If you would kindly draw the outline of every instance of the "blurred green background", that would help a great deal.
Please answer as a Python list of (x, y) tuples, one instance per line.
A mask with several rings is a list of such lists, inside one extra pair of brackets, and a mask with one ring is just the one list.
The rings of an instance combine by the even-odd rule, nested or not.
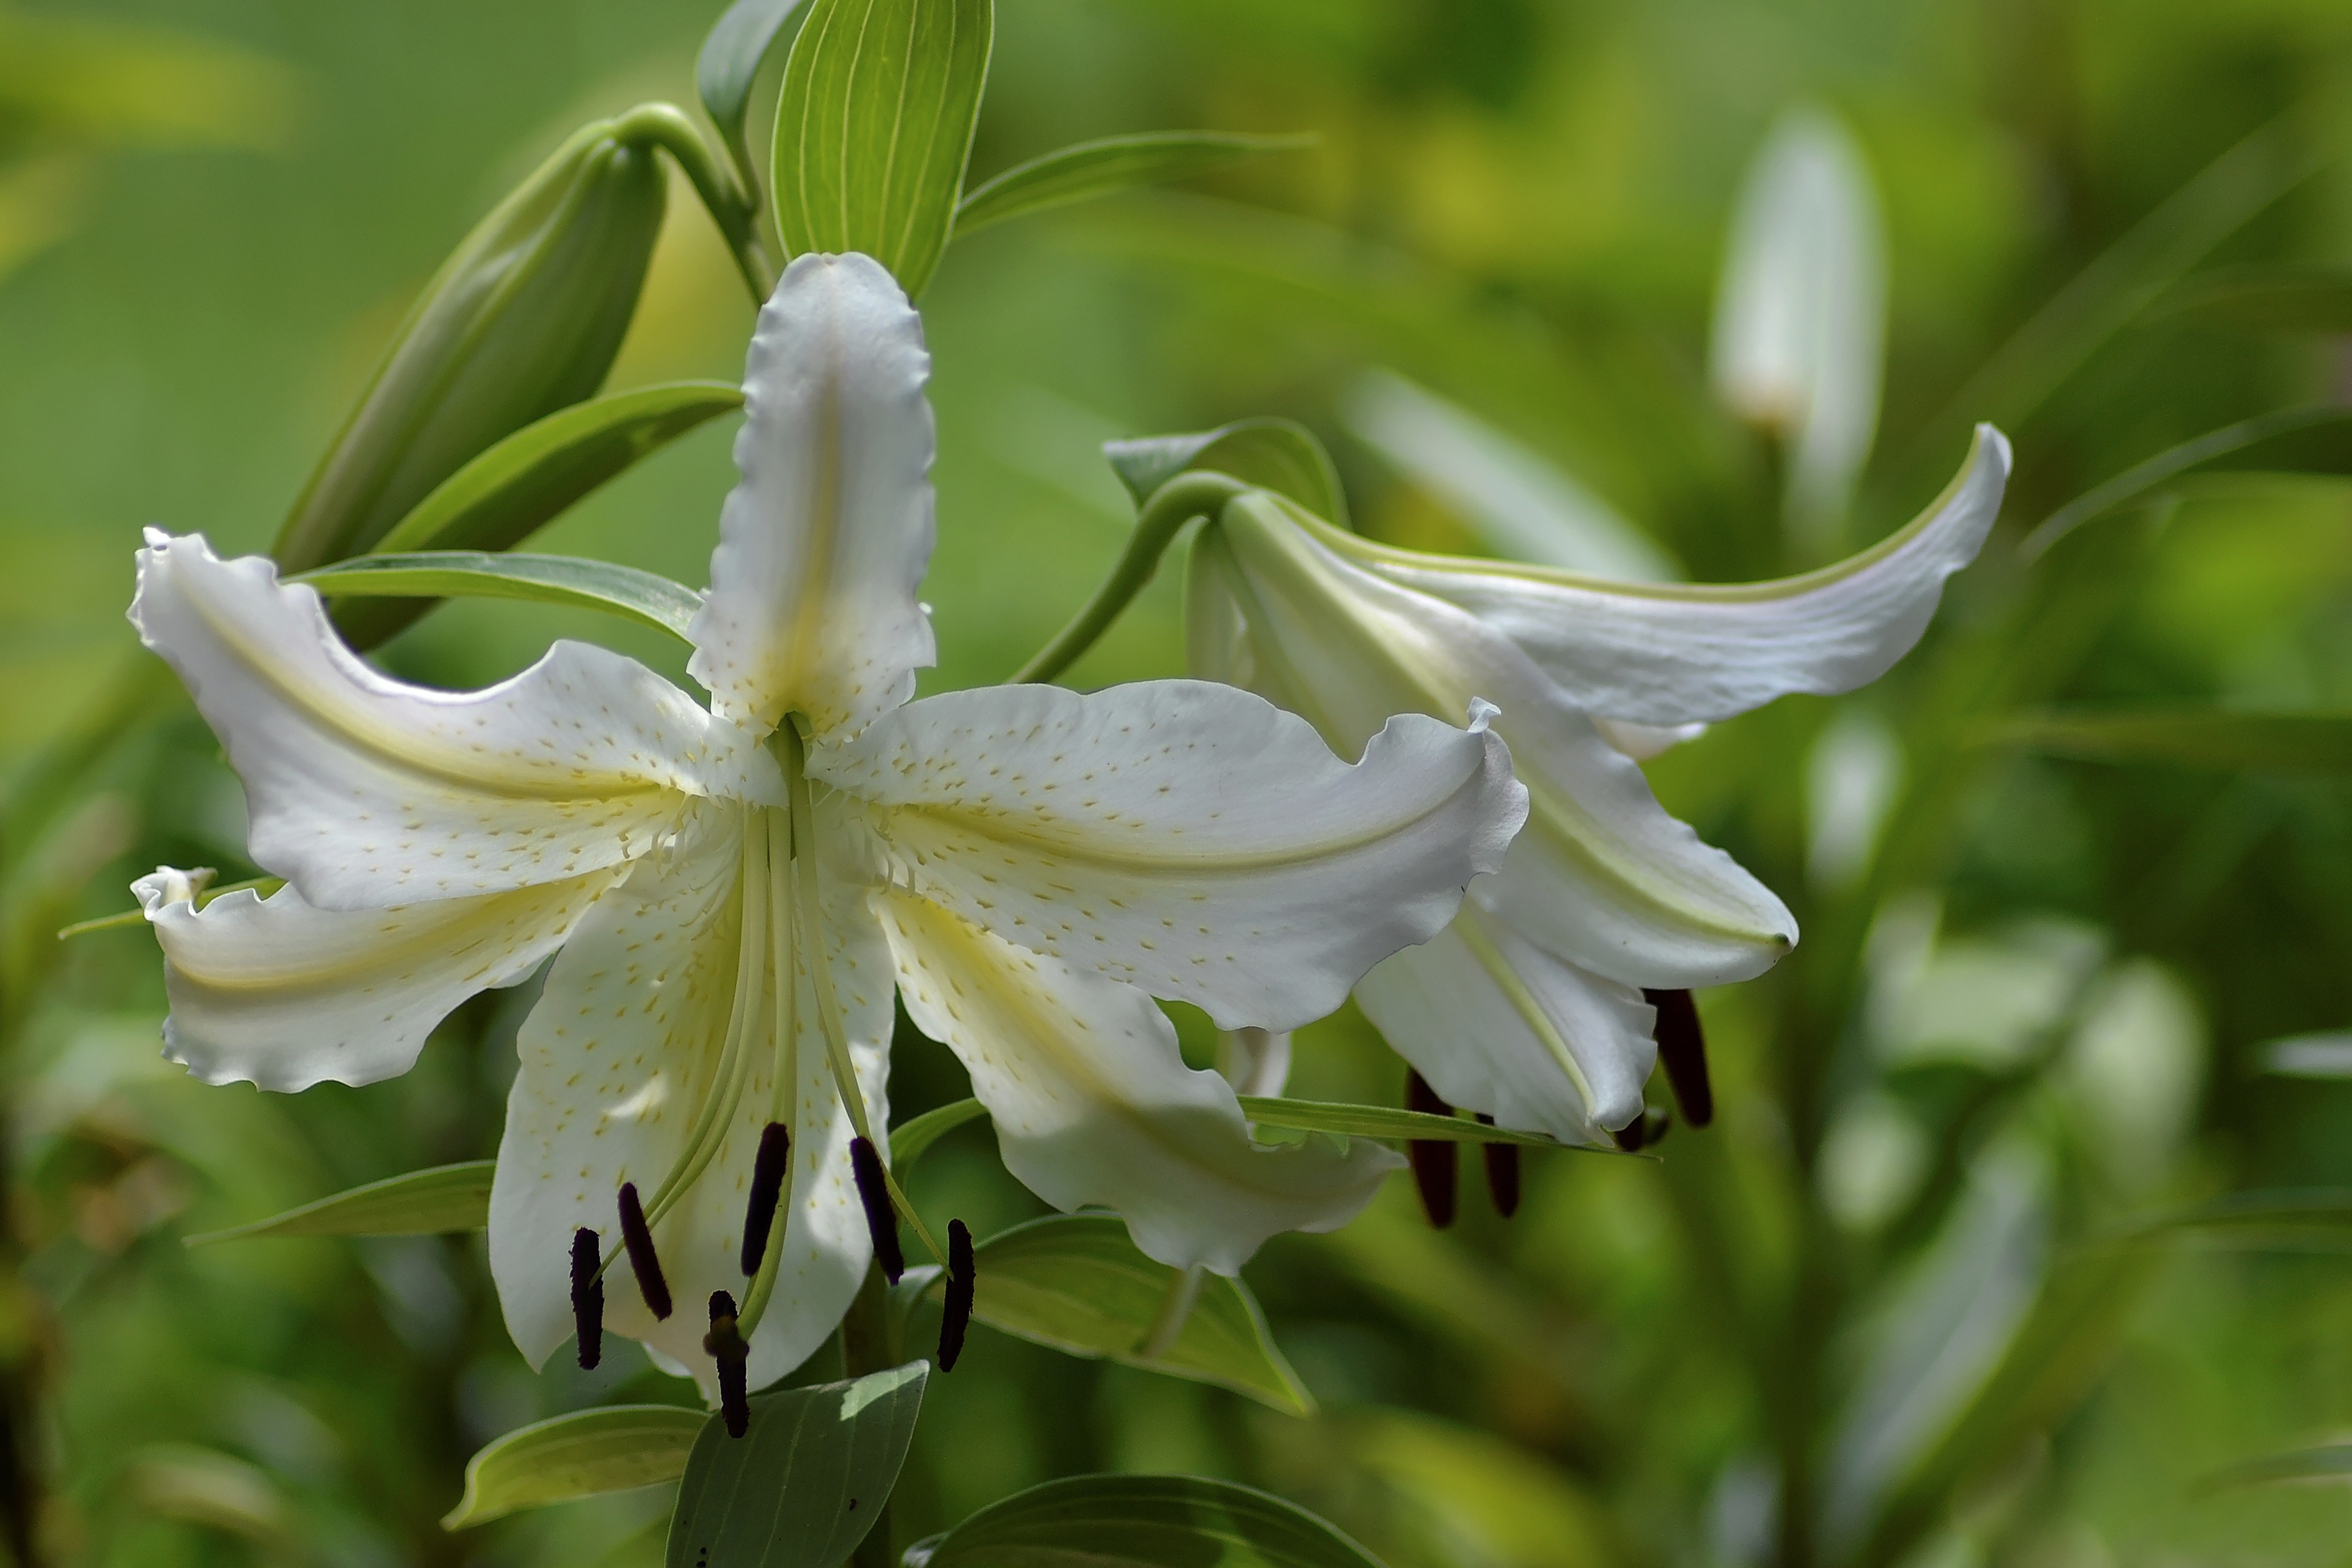
[[(2352, 1562), (2352, 1503), (2340, 1487), (2206, 1488), (2227, 1465), (2352, 1432), (2352, 1258), (2337, 1224), (2190, 1228), (2165, 1247), (2107, 1245), (2136, 1223), (2226, 1194), (2346, 1184), (2352, 1040), (2280, 1056), (2272, 1042), (2352, 1026), (2352, 802), (2338, 773), (2065, 762), (1989, 741), (2014, 709), (2132, 703), (2352, 710), (2352, 517), (2341, 479), (2237, 480), (2089, 527), (2031, 564), (2017, 541), (2058, 504), (2147, 455), (2234, 418), (2352, 392), (2343, 338), (2263, 333), (2165, 305), (2177, 281), (2232, 265), (2352, 263), (2352, 8), (2336, 0), (1003, 0), (973, 178), (1081, 137), (1170, 127), (1319, 132), (1316, 150), (993, 230), (953, 249), (924, 301), (940, 434), (934, 690), (1000, 679), (1058, 626), (1116, 555), (1129, 512), (1097, 444), (1261, 413), (1301, 418), (1332, 445), (1364, 531), (1416, 547), (1479, 552), (1481, 521), (1366, 436), (1364, 374), (1386, 367), (1451, 402), (1645, 531), (1700, 581), (1813, 563), (1781, 531), (1774, 451), (1708, 392), (1707, 323), (1741, 174), (1784, 109), (1824, 105), (1852, 132), (1885, 215), (1890, 297), (1884, 418), (1843, 546), (1875, 540), (1926, 503), (1959, 463), (1971, 420), (1999, 420), (2020, 455), (2004, 522), (1915, 658), (1853, 700), (1786, 699), (1649, 764), (1664, 801), (1775, 886), (1806, 924), (1806, 946), (1765, 980), (1705, 997), (1723, 1113), (1649, 1161), (1531, 1156), (1522, 1212), (1430, 1232), (1402, 1181), (1346, 1232), (1274, 1242), (1249, 1274), (1322, 1414), (1299, 1421), (1213, 1389), (1063, 1358), (983, 1330), (930, 1399), (897, 1508), (902, 1545), (1034, 1480), (1094, 1469), (1181, 1470), (1253, 1480), (1327, 1513), (1397, 1568), (1853, 1563), (2314, 1564)], [(648, 1493), (440, 1532), (473, 1449), (519, 1423), (604, 1398), (689, 1399), (625, 1349), (597, 1374), (524, 1369), (501, 1330), (478, 1240), (258, 1241), (189, 1253), (179, 1239), (406, 1168), (491, 1154), (527, 988), (469, 1004), (403, 1080), (282, 1098), (198, 1086), (156, 1058), (161, 970), (143, 931), (53, 942), (56, 924), (123, 908), (130, 877), (162, 861), (244, 874), (241, 799), (207, 732), (189, 713), (119, 748), (41, 843), (10, 844), (7, 1288), (0, 1320), (23, 1461), (52, 1491), (41, 1528), (54, 1561), (118, 1564), (655, 1563), (667, 1499)], [(693, 52), (716, 6), (669, 2), (162, 0), (0, 7), (0, 760), (18, 771), (136, 650), (122, 616), (140, 527), (205, 532), (224, 552), (263, 549), (414, 294), (464, 231), (575, 124), (651, 97), (691, 103)], [(721, 420), (633, 471), (533, 542), (704, 581), (733, 423)], [(614, 384), (739, 373), (752, 311), (708, 221), (681, 184)], [(443, 607), (383, 651), (394, 670), (452, 686), (510, 674), (559, 635), (606, 641), (684, 679), (677, 650), (615, 621), (480, 601)], [(924, 1163), (915, 1197), (987, 1233), (1037, 1211), (971, 1127)], [(1350, 1012), (1301, 1037), (1292, 1093), (1392, 1101), (1402, 1068)], [(1181, 671), (1175, 571), (1070, 678), (1082, 686)], [(900, 1118), (965, 1092), (947, 1053), (902, 1031), (893, 1096)]]

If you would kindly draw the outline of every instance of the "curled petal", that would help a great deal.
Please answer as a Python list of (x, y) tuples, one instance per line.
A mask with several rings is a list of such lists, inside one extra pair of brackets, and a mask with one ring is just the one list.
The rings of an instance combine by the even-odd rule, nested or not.
[(1604, 741), (1592, 720), (1506, 637), (1447, 602), (1399, 586), (1342, 557), (1301, 519), (1263, 498), (1246, 497), (1226, 507), (1219, 531), (1195, 549), (1221, 565), (1248, 618), (1251, 658), (1261, 689), (1342, 741), (1401, 710), (1439, 714), (1479, 698), (1500, 706), (1493, 725), (1510, 745), (1515, 772), (1528, 792), (1528, 818), (1496, 885), (1517, 889), (1533, 867), (1546, 879), (1527, 889), (1527, 936), (1582, 967), (1628, 984), (1679, 988), (1751, 976), (1772, 964), (1793, 944), (1797, 928), (1785, 906), (1726, 854), (1706, 845), (1659, 805), (1638, 765)]
[(1306, 721), (1245, 691), (1200, 681), (1153, 681), (1087, 695), (1035, 685), (960, 691), (915, 702), (812, 761), (812, 771), (871, 805), (891, 880), (1020, 945), (1205, 1008), (1223, 1027), (1292, 1028), (1329, 1013), (1374, 963), (1443, 929), (1472, 878), (1498, 865), (1525, 816), (1526, 792), (1512, 778), (1509, 753), (1478, 711), (1467, 731), (1420, 714), (1397, 717), (1371, 739), (1358, 764), (1341, 763)]
[[(623, 1182), (635, 1182), (648, 1199), (675, 1163), (719, 1070), (737, 976), (739, 832), (734, 813), (700, 807), (676, 850), (642, 860), (566, 942), (517, 1042), (521, 1067), (511, 1091), (491, 1198), (489, 1258), (511, 1337), (536, 1366), (573, 1331), (563, 1253), (565, 1237), (580, 1226), (597, 1231), (605, 1255), (620, 1247), (615, 1196)], [(794, 1368), (833, 1331), (866, 1272), (870, 1245), (849, 1176), (850, 1125), (818, 1046), (798, 1051), (789, 1196), (775, 1215), (785, 1248), (770, 1305), (751, 1340), (749, 1387), (761, 1387)], [(752, 1179), (772, 1103), (773, 986), (764, 983), (742, 1095), (707, 1170), (650, 1229), (667, 1281), (679, 1303), (702, 1303), (715, 1290), (744, 1291), (740, 1255)], [(889, 955), (856, 892), (845, 889), (827, 934), (837, 994), (869, 1103), (880, 1107), (891, 1018)], [(717, 1396), (717, 1366), (701, 1343), (706, 1325), (697, 1310), (656, 1321), (632, 1286), (607, 1291), (606, 1330), (638, 1339)], [(807, 1043), (818, 1040), (805, 975), (795, 988)]]
[(247, 794), (251, 857), (320, 909), (352, 910), (466, 896), (561, 881), (622, 863), (651, 848), (690, 796), (712, 792), (769, 795), (778, 786), (772, 760), (640, 664), (593, 646), (560, 641), (530, 670), (484, 690), (457, 694), (397, 682), (367, 666), (337, 638), (314, 590), (278, 582), (274, 566), (260, 556), (218, 560), (200, 535), (175, 539), (152, 531), (138, 556), (139, 589), (130, 613), (144, 641), (176, 668), (223, 744)]
[(746, 371), (746, 420), (734, 447), (741, 480), (725, 502), (707, 604), (691, 626), (693, 676), (712, 692), (717, 711), (760, 733), (794, 710), (807, 715), (814, 731), (855, 730), (912, 695), (915, 670), (935, 659), (934, 636), (916, 595), (933, 544), (933, 416), (923, 394), (929, 365), (919, 318), (887, 270), (865, 255), (805, 255), (793, 260), (759, 319)]
[(1217, 1073), (1184, 1067), (1171, 1025), (1141, 991), (1010, 943), (921, 899), (894, 890), (871, 895), (889, 939), (910, 1019), (958, 1053), (995, 1123), (1005, 1168), (1061, 1210), (1102, 1204), (1121, 1214), (1139, 1249), (1164, 1264), (1233, 1275), (1268, 1237), (1286, 1230), (1328, 1231), (1353, 1218), (1401, 1160), (1368, 1141), (1263, 1147), (1253, 1142), (1232, 1089)]
[(1990, 426), (1980, 426), (1962, 471), (1926, 511), (1881, 544), (1819, 572), (1780, 581), (1731, 585), (1626, 584), (1543, 569), (1424, 556), (1375, 546), (1329, 530), (1329, 540), (1387, 580), (1458, 605), (1515, 641), (1581, 708), (1607, 718), (1661, 727), (1725, 719), (1790, 692), (1830, 694), (1851, 690), (1879, 677), (1916, 643), (1936, 610), (1945, 580), (1974, 559), (1997, 515), (2011, 461), (2009, 442)]
[(1451, 1104), (1486, 1114), (1507, 1129), (1542, 1132), (1566, 1141), (1593, 1142), (1642, 1114), (1643, 1089), (1654, 1063), (1653, 1011), (1637, 990), (1586, 972), (1527, 941), (1475, 904), (1448, 931), (1423, 946), (1404, 950), (1376, 968), (1356, 990), (1358, 1003), (1392, 1047)]
[(296, 1091), (322, 1081), (365, 1085), (405, 1072), (439, 1021), (473, 994), (523, 980), (625, 870), (614, 868), (515, 891), (371, 910), (334, 911), (314, 909), (289, 884), (264, 900), (251, 889), (223, 894), (199, 910), (190, 900), (196, 879), (167, 867), (132, 884), (164, 952), (170, 1014), (164, 1027), (166, 1055), (210, 1084), (249, 1081), (266, 1089)]

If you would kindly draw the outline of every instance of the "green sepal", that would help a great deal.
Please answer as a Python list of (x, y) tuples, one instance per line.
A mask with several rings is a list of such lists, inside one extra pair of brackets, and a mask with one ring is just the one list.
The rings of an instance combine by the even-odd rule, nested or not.
[(1349, 526), (1344, 494), (1335, 465), (1318, 439), (1304, 426), (1286, 418), (1260, 417), (1234, 422), (1206, 432), (1108, 442), (1105, 456), (1139, 509), (1169, 480), (1188, 470), (1214, 470), (1291, 499), (1315, 515), (1345, 529)]
[(693, 1443), (712, 1419), (703, 1411), (671, 1405), (633, 1404), (566, 1414), (509, 1432), (480, 1449), (467, 1463), (462, 1500), (439, 1521), (445, 1531), (465, 1530), (522, 1510), (671, 1481), (685, 1471)]
[(758, 189), (745, 127), (751, 92), (764, 62), (781, 39), (802, 0), (735, 0), (708, 34), (697, 59), (697, 94), (716, 127), (747, 191)]
[(429, 282), (365, 391), (316, 468), (278, 534), (271, 554), (288, 570), (301, 571), (364, 552), (464, 464), (516, 430), (597, 392), (632, 319), (665, 211), (666, 177), (652, 146), (625, 143), (608, 120), (584, 126), (475, 227)]
[[(1111, 1215), (1049, 1215), (1001, 1232), (976, 1246), (973, 1317), (998, 1331), (1082, 1358), (1097, 1358), (1231, 1389), (1288, 1415), (1313, 1415), (1316, 1403), (1275, 1343), (1256, 1299), (1239, 1279), (1204, 1274), (1181, 1331), (1160, 1356), (1146, 1357), (1141, 1349), (1183, 1272), (1151, 1259), (1136, 1248), (1122, 1221)], [(933, 1277), (925, 1290), (935, 1298), (944, 1291), (944, 1281)]]
[(864, 252), (888, 268), (910, 299), (919, 297), (945, 249), (953, 224), (992, 48), (992, 0), (815, 0), (788, 59), (780, 100), (770, 177), (777, 226), (786, 254)]
[(336, 1194), (265, 1219), (184, 1238), (188, 1247), (258, 1237), (398, 1236), (468, 1232), (487, 1229), (495, 1161), (479, 1161), (441, 1166), (408, 1173)]
[[(505, 552), (636, 462), (711, 419), (741, 408), (741, 389), (717, 382), (686, 382), (652, 386), (576, 404), (533, 422), (478, 455), (432, 491), (373, 547), (373, 553), (461, 550)], [(430, 604), (340, 605), (333, 618), (348, 641), (362, 649), (377, 645), (426, 612)]]
[(475, 551), (439, 551), (359, 556), (293, 579), (330, 597), (377, 597), (436, 600), (450, 597), (493, 597), (588, 608), (620, 616), (684, 639), (703, 602), (700, 593), (652, 573), (593, 559), (515, 552), (495, 554)]
[(2252, 713), (2209, 709), (2129, 711), (2030, 713), (2005, 721), (1988, 732), (1988, 741), (2081, 760), (2121, 763), (2158, 763), (2235, 772), (2315, 773), (2352, 773), (2352, 712)]
[(903, 1463), (921, 1405), (929, 1363), (919, 1361), (857, 1379), (781, 1391), (752, 1398), (747, 1435), (734, 1439), (719, 1421), (705, 1426), (686, 1465), (666, 1549), (666, 1568), (835, 1568), (858, 1546), (883, 1511)]
[(1034, 1487), (978, 1510), (945, 1534), (922, 1542), (904, 1554), (905, 1568), (1381, 1568), (1379, 1560), (1328, 1522), (1279, 1498), (1236, 1483), (1199, 1477), (1107, 1475), (1070, 1478)]
[(995, 175), (965, 196), (957, 209), (954, 230), (957, 239), (1003, 221), (1147, 184), (1164, 182), (1270, 153), (1300, 150), (1316, 144), (1313, 135), (1268, 136), (1182, 130), (1094, 140), (1058, 150)]

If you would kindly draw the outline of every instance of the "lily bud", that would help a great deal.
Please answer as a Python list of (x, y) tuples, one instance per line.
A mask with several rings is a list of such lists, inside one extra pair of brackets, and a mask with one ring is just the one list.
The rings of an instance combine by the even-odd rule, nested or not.
[[(271, 551), (285, 572), (303, 571), (362, 552), (385, 535), (407, 510), (472, 458), (529, 423), (593, 395), (606, 376), (634, 312), (664, 214), (666, 181), (653, 148), (618, 141), (614, 121), (597, 121), (578, 132), (465, 237), (425, 289), (367, 388), (310, 477)], [(382, 602), (359, 601), (337, 616), (382, 614)]]

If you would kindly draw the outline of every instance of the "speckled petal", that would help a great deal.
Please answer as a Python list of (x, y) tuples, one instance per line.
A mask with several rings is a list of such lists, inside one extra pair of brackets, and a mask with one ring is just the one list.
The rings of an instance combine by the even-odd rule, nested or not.
[(1638, 990), (1592, 974), (1530, 943), (1473, 902), (1445, 932), (1423, 946), (1403, 950), (1371, 972), (1355, 992), (1359, 1005), (1392, 1047), (1449, 1104), (1490, 1115), (1504, 1128), (1543, 1132), (1570, 1142), (1595, 1142), (1642, 1113), (1643, 1087), (1654, 1061), (1654, 1012)]
[(1945, 580), (1974, 559), (1997, 515), (2011, 466), (2010, 445), (1996, 429), (1980, 426), (1963, 470), (1924, 513), (1869, 551), (1819, 572), (1777, 582), (1727, 585), (1623, 584), (1553, 571), (1414, 555), (1333, 536), (1334, 542), (1386, 579), (1458, 605), (1512, 639), (1580, 706), (1597, 715), (1658, 727), (1722, 720), (1790, 692), (1839, 694), (1876, 679), (1916, 643), (1937, 609)]
[[(736, 979), (740, 813), (715, 803), (698, 806), (677, 847), (640, 862), (567, 942), (517, 1041), (521, 1067), (511, 1090), (491, 1201), (490, 1262), (510, 1333), (533, 1366), (572, 1336), (567, 1250), (575, 1226), (597, 1229), (608, 1254), (618, 1247), (616, 1192), (627, 1181), (648, 1195), (672, 1167), (720, 1061)], [(832, 1332), (864, 1276), (871, 1247), (848, 1168), (849, 1121), (832, 1084), (803, 975), (794, 989), (803, 1016), (791, 1202), (781, 1211), (786, 1249), (771, 1307), (751, 1339), (751, 1385), (760, 1387), (794, 1368)], [(652, 1229), (677, 1311), (657, 1324), (644, 1306), (624, 1264), (606, 1275), (606, 1324), (686, 1366), (715, 1399), (715, 1365), (701, 1346), (708, 1293), (722, 1288), (744, 1300), (740, 1249), (752, 1163), (772, 1100), (772, 1052), (756, 1048), (730, 1130), (699, 1182)], [(887, 1050), (893, 1018), (891, 959), (859, 889), (843, 887), (829, 899), (826, 942), (856, 1068), (877, 1118), (886, 1119)], [(772, 1040), (773, 984), (763, 963), (759, 1043)]]
[(1170, 1022), (1141, 991), (1004, 942), (916, 896), (879, 890), (872, 898), (887, 932), (910, 1019), (957, 1052), (994, 1122), (1005, 1167), (1046, 1201), (1066, 1211), (1100, 1204), (1121, 1214), (1139, 1249), (1162, 1263), (1234, 1275), (1267, 1237), (1286, 1230), (1330, 1231), (1354, 1217), (1401, 1159), (1368, 1140), (1265, 1146), (1253, 1143), (1232, 1089), (1216, 1072), (1186, 1068)]
[(734, 447), (741, 481), (725, 502), (708, 600), (689, 629), (697, 649), (688, 669), (712, 694), (717, 710), (761, 733), (792, 710), (806, 713), (815, 731), (853, 731), (912, 695), (915, 669), (933, 663), (936, 649), (927, 614), (916, 596), (933, 543), (933, 417), (923, 391), (929, 366), (919, 318), (886, 269), (866, 255), (811, 255), (793, 259), (759, 318), (745, 374), (746, 419)]
[(249, 1081), (269, 1090), (296, 1091), (322, 1081), (365, 1085), (408, 1070), (433, 1028), (458, 1005), (479, 991), (524, 979), (626, 869), (612, 867), (573, 879), (504, 893), (371, 910), (329, 911), (310, 907), (290, 885), (265, 900), (250, 889), (225, 893), (198, 910), (189, 877), (165, 868), (132, 885), (164, 951), (170, 1014), (164, 1027), (165, 1055), (211, 1084)]
[(1478, 715), (1467, 730), (1416, 714), (1392, 720), (1352, 766), (1337, 758), (1306, 721), (1249, 693), (1205, 681), (1153, 681), (1084, 695), (1048, 686), (998, 687), (929, 697), (880, 720), (853, 742), (812, 754), (812, 773), (874, 805), (889, 879), (1022, 946), (1202, 1007), (1223, 1027), (1293, 1028), (1329, 1013), (1373, 963), (1444, 927), (1472, 877), (1497, 867), (1525, 816), (1525, 792), (1511, 777), (1509, 754)]
[(779, 798), (780, 776), (768, 754), (634, 660), (586, 645), (561, 641), (522, 675), (478, 692), (450, 693), (398, 682), (371, 668), (338, 639), (313, 590), (278, 582), (272, 563), (257, 556), (219, 561), (200, 535), (173, 539), (152, 531), (138, 557), (140, 587), (130, 614), (144, 641), (179, 671), (245, 785), (250, 817), (249, 855), (320, 909), (359, 910), (467, 896), (560, 881), (619, 864), (650, 848), (691, 795), (714, 793)]

